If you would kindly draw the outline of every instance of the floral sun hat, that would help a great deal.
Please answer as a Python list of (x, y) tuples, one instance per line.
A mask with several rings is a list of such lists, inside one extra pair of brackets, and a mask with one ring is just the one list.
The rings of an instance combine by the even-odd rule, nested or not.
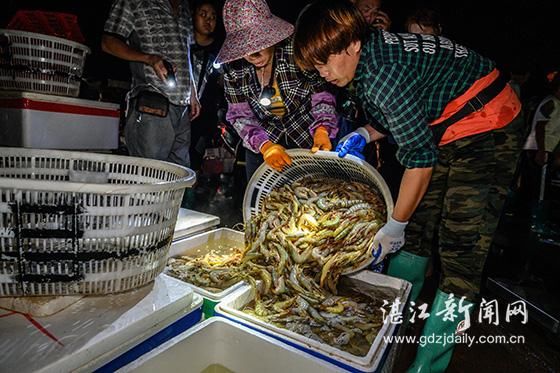
[(224, 24), (226, 32), (226, 37), (222, 47), (217, 57), (217, 62), (222, 63), (230, 62), (272, 46), (285, 39), (293, 33), (294, 29), (293, 25), (272, 14), (268, 6), (264, 0), (227, 0), (224, 5), (223, 14)]

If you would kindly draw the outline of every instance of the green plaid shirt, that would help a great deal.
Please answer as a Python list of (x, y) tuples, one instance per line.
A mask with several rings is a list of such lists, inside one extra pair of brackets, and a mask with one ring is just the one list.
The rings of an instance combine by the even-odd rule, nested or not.
[(384, 31), (375, 30), (363, 45), (360, 60), (355, 77), (356, 93), (370, 119), (380, 124), (391, 133), (398, 145), (397, 158), (406, 168), (421, 168), (434, 166), (437, 162), (437, 148), (428, 124), (439, 117), (448, 103), (465, 92), (475, 81), (491, 72), (495, 66), (492, 61), (446, 38), (416, 34), (395, 34)]

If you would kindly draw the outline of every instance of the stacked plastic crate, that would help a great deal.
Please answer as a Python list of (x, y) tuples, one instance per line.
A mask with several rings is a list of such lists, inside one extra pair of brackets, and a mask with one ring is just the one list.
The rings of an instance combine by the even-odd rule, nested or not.
[(0, 146), (19, 146), (34, 148), (87, 150), (109, 150), (118, 148), (120, 111), (117, 104), (74, 98), (79, 96), (86, 58), (91, 50), (83, 44), (84, 38), (79, 28), (76, 16), (69, 14), (38, 11), (18, 11), (6, 29), (0, 29)]

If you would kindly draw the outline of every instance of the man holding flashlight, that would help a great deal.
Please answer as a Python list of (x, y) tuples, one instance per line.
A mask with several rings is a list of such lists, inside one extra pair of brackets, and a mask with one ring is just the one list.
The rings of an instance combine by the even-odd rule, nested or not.
[(127, 115), (125, 131), (126, 142), (130, 155), (173, 162), (185, 166), (189, 167), (190, 121), (198, 116), (200, 109), (195, 88), (192, 83), (189, 48), (193, 34), (192, 20), (187, 0), (115, 0), (105, 25), (102, 41), (102, 50), (114, 56), (129, 61), (132, 75), (132, 87), (127, 96)]

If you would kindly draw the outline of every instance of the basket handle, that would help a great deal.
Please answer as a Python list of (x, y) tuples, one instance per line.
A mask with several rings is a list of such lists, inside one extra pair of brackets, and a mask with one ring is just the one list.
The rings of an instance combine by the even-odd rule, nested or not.
[(68, 173), (69, 181), (72, 182), (86, 183), (103, 184), (107, 184), (109, 181), (109, 173), (107, 172), (84, 171), (78, 170), (74, 170), (70, 169)]

